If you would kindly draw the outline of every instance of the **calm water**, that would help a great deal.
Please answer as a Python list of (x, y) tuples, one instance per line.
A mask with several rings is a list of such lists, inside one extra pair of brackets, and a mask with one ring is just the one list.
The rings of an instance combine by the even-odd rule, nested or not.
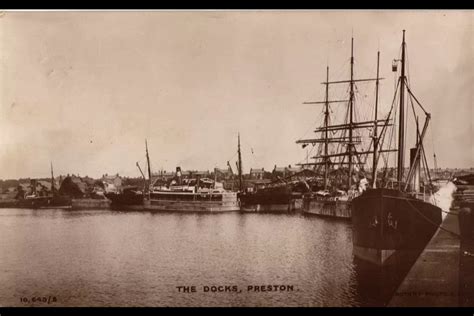
[[(352, 234), (350, 222), (299, 215), (267, 214), (184, 214), (137, 212), (0, 209), (0, 306), (44, 306), (48, 303), (21, 303), (22, 298), (55, 296), (57, 301), (48, 306), (344, 306), (385, 305), (389, 294), (395, 289), (387, 282), (398, 283), (402, 275), (401, 268), (394, 273), (384, 272), (356, 261), (352, 254)], [(293, 291), (275, 292), (247, 292), (247, 286), (286, 285), (293, 286)], [(237, 286), (240, 293), (223, 292), (219, 293), (203, 292), (203, 286), (227, 286)], [(176, 286), (196, 286), (196, 293), (179, 293)]]

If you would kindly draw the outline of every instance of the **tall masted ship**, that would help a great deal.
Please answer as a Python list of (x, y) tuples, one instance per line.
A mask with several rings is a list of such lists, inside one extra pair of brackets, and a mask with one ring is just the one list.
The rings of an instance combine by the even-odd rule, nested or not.
[[(400, 61), (401, 68), (397, 87), (389, 115), (398, 110), (398, 137), (396, 181), (377, 181), (376, 176), (377, 163), (383, 154), (378, 150), (383, 143), (388, 130), (385, 126), (380, 134), (374, 138), (374, 150), (376, 158), (374, 164), (374, 177), (372, 186), (352, 200), (353, 246), (354, 255), (360, 259), (380, 265), (386, 265), (395, 261), (390, 259), (406, 252), (414, 252), (422, 250), (437, 230), (442, 220), (442, 210), (429, 202), (430, 192), (420, 187), (421, 169), (425, 171), (425, 179), (431, 183), (429, 170), (424, 149), (423, 142), (431, 116), (413, 94), (406, 72), (406, 53), (405, 32), (404, 30), (401, 51), (401, 59), (394, 60), (392, 70), (396, 72)], [(405, 112), (409, 106), (414, 117), (415, 133), (415, 147), (410, 149), (410, 166), (406, 174), (404, 167), (406, 122)], [(422, 112), (425, 117), (424, 125), (420, 132), (418, 124), (417, 110)], [(400, 103), (396, 106), (397, 94)], [(396, 133), (389, 133), (395, 138)]]
[[(368, 158), (373, 152), (362, 148), (364, 144), (362, 140), (371, 139), (377, 135), (377, 128), (387, 124), (386, 120), (378, 119), (377, 114), (378, 91), (379, 81), (384, 78), (379, 78), (378, 64), (376, 78), (354, 78), (354, 38), (351, 42), (350, 75), (348, 80), (329, 81), (329, 67), (326, 68), (326, 81), (322, 83), (325, 87), (325, 101), (305, 102), (303, 104), (322, 104), (324, 108), (324, 120), (322, 125), (313, 132), (321, 134), (320, 138), (302, 139), (295, 142), (304, 148), (309, 145), (317, 148), (317, 154), (313, 157), (316, 161), (298, 164), (305, 167), (312, 167), (320, 176), (310, 192), (304, 195), (303, 202), (303, 213), (309, 214), (334, 217), (347, 219), (351, 220), (351, 202), (368, 184), (365, 168)], [(357, 94), (359, 90), (356, 84), (375, 81), (376, 85), (374, 112), (376, 117), (366, 117), (361, 119), (361, 111), (364, 106), (361, 102), (356, 105), (356, 100), (363, 99)], [(329, 99), (329, 86), (344, 86), (348, 84), (349, 95), (341, 99)], [(334, 125), (335, 118), (330, 115), (333, 111), (333, 103), (338, 108), (340, 103), (346, 106), (340, 114), (343, 120)], [(371, 131), (374, 135), (365, 135)], [(366, 107), (365, 112), (369, 112)]]

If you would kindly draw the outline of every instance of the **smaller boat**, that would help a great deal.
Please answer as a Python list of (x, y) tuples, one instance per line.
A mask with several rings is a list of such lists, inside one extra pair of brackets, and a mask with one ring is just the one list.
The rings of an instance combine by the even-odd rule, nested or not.
[(266, 186), (256, 187), (255, 191), (246, 192), (240, 195), (241, 206), (241, 210), (245, 212), (294, 212), (302, 209), (302, 204), (303, 190), (299, 190), (301, 186), (298, 181), (287, 183), (273, 183)]
[(358, 191), (345, 191), (336, 189), (332, 191), (326, 190), (317, 191), (316, 193), (310, 193), (305, 195), (303, 201), (304, 206), (303, 206), (305, 214), (351, 219), (351, 212), (350, 203), (354, 197), (358, 195)]
[(39, 209), (51, 209), (55, 208), (64, 209), (69, 209), (72, 205), (72, 201), (70, 197), (63, 195), (58, 193), (55, 187), (53, 167), (51, 162), (51, 190), (50, 194), (45, 194), (41, 192), (37, 192), (36, 188), (37, 184), (36, 180), (32, 180), (31, 184), (33, 189), (31, 194), (24, 194), (22, 197), (20, 192), (19, 194), (20, 196), (15, 206), (22, 208)]
[(106, 197), (111, 200), (111, 208), (118, 209), (143, 210), (144, 201), (144, 194), (142, 190), (140, 190), (138, 186), (127, 186), (123, 187), (121, 192), (114, 192), (106, 193)]
[(473, 186), (474, 184), (474, 174), (469, 174), (467, 175), (455, 177), (453, 179), (453, 183), (458, 186), (462, 186), (463, 185), (468, 186), (466, 185)]

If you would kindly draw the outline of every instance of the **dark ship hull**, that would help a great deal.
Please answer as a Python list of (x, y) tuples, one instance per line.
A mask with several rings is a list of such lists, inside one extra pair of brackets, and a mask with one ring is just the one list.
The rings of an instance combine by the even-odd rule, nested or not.
[(106, 197), (111, 200), (111, 208), (119, 209), (140, 210), (144, 210), (144, 195), (141, 193), (125, 192), (123, 193), (110, 193), (106, 194)]
[(379, 265), (385, 265), (390, 263), (390, 258), (401, 253), (419, 251), (423, 249), (436, 231), (442, 220), (441, 211), (439, 207), (415, 198), (406, 193), (392, 189), (373, 189), (364, 192), (361, 196), (354, 198), (352, 202), (353, 246), (354, 255), (363, 260)]
[(302, 194), (297, 192), (292, 191), (291, 187), (285, 186), (280, 187), (276, 187), (261, 189), (254, 192), (242, 194), (240, 197), (241, 206), (241, 210), (247, 212), (293, 212), (302, 209)]

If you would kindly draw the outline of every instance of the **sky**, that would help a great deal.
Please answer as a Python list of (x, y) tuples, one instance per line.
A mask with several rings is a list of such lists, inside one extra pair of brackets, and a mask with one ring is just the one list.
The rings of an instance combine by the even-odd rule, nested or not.
[[(313, 131), (321, 122), (321, 106), (303, 105), (304, 101), (323, 101), (326, 66), (330, 67), (331, 80), (348, 80), (351, 35), (354, 39), (355, 78), (375, 78), (377, 50), (381, 53), (380, 76), (386, 78), (381, 82), (379, 103), (382, 114), (390, 108), (394, 92), (394, 75), (391, 71), (392, 60), (399, 57), (403, 28), (406, 32), (410, 85), (417, 98), (432, 116), (425, 144), (429, 163), (433, 166), (433, 151), (437, 156), (438, 167), (474, 167), (473, 116), (472, 108), (474, 79), (473, 11), (441, 11), (335, 11), (82, 11), (28, 12), (9, 11), (0, 13), (0, 178), (48, 177), (52, 161), (55, 174), (69, 173), (99, 177), (105, 173), (139, 177), (136, 161), (145, 168), (145, 139), (147, 139), (153, 171), (172, 170), (179, 166), (184, 169), (211, 170), (215, 167), (225, 168), (228, 160), (235, 167), (238, 133), (241, 138), (244, 173), (253, 168), (273, 169), (274, 165), (282, 166), (306, 161), (308, 153), (295, 140), (316, 136)], [(360, 88), (367, 104), (372, 102), (373, 89), (361, 83)], [(342, 87), (330, 91), (335, 98), (343, 97)], [(334, 115), (341, 111), (334, 106)]]

